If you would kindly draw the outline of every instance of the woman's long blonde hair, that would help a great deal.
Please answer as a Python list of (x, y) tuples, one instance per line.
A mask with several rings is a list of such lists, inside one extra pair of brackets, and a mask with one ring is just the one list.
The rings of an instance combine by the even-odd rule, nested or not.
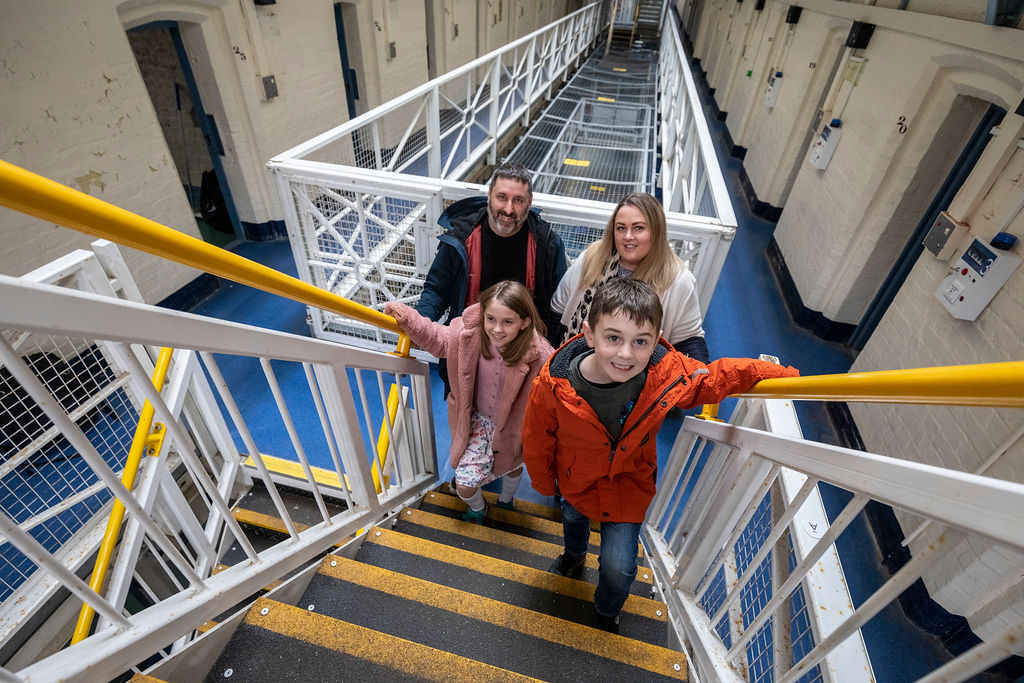
[(650, 284), (660, 296), (670, 287), (685, 265), (672, 250), (667, 239), (666, 219), (661, 203), (648, 193), (633, 193), (622, 199), (616, 206), (607, 224), (601, 239), (587, 247), (581, 256), (583, 260), (581, 277), (578, 289), (582, 290), (596, 284), (601, 280), (609, 261), (615, 253), (614, 229), (618, 211), (625, 205), (633, 206), (641, 212), (651, 233), (651, 250), (632, 274), (633, 278)]

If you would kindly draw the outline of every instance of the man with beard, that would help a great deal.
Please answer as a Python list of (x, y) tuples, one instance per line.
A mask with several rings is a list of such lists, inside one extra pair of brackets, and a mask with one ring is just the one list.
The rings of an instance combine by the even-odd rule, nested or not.
[[(503, 280), (516, 280), (527, 287), (548, 330), (548, 340), (560, 339), (558, 315), (551, 312), (551, 298), (567, 268), (567, 260), (562, 240), (536, 210), (532, 210), (532, 181), (529, 171), (521, 165), (506, 162), (496, 168), (490, 180), (487, 197), (472, 197), (452, 203), (437, 222), (448, 231), (440, 236), (437, 253), (429, 271), (416, 309), (420, 314), (438, 322), (446, 313), (449, 320), (459, 317), (466, 306), (475, 303), (480, 292)], [(438, 371), (445, 383), (445, 396), (448, 392), (447, 370), (442, 361)]]

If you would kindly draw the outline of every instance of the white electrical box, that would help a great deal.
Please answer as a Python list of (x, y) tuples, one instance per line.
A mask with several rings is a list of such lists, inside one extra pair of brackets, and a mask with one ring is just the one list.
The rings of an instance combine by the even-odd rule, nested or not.
[(943, 280), (935, 295), (956, 319), (974, 321), (1020, 264), (1022, 259), (1010, 252), (997, 249), (974, 239), (960, 257), (948, 276)]
[(840, 138), (842, 134), (841, 123), (840, 119), (833, 119), (830, 123), (824, 126), (821, 132), (811, 148), (809, 156), (809, 161), (814, 168), (823, 170), (828, 166)]
[(764, 105), (770, 109), (774, 107), (778, 98), (781, 86), (782, 72), (777, 70), (768, 80), (768, 87), (764, 99)]

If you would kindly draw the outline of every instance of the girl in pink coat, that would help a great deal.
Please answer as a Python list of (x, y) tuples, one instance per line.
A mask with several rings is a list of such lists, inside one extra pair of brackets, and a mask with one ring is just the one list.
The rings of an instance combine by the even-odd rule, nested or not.
[(506, 280), (492, 286), (480, 294), (478, 303), (467, 308), (447, 326), (431, 321), (406, 305), (396, 302), (386, 303), (384, 312), (394, 317), (413, 343), (439, 358), (448, 358), (451, 388), (447, 401), (451, 438), (450, 463), (455, 469), (457, 495), (470, 507), (462, 518), (482, 525), (487, 509), (480, 487), (500, 477), (504, 479), (497, 506), (512, 510), (514, 495), (521, 481), (523, 460), (521, 435), (523, 418), (533, 380), (554, 350), (544, 337), (546, 331), (528, 290), (518, 282)]

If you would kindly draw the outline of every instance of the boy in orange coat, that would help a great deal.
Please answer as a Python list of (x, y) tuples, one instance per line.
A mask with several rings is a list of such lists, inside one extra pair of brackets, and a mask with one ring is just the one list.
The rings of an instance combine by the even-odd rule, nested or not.
[(671, 407), (689, 408), (704, 403), (717, 403), (730, 394), (741, 393), (763, 379), (799, 375), (797, 369), (751, 359), (723, 358), (706, 365), (677, 352), (660, 336), (662, 309), (657, 293), (644, 282), (629, 278), (614, 278), (597, 290), (581, 335), (568, 340), (545, 364), (533, 385), (522, 430), (524, 459), (534, 488), (543, 495), (562, 495), (564, 550), (550, 570), (574, 578), (581, 577), (588, 546), (591, 518), (601, 522), (600, 568), (594, 603), (598, 626), (617, 633), (618, 617), (636, 574), (636, 555), (640, 528), (655, 492), (657, 467), (656, 434)]

